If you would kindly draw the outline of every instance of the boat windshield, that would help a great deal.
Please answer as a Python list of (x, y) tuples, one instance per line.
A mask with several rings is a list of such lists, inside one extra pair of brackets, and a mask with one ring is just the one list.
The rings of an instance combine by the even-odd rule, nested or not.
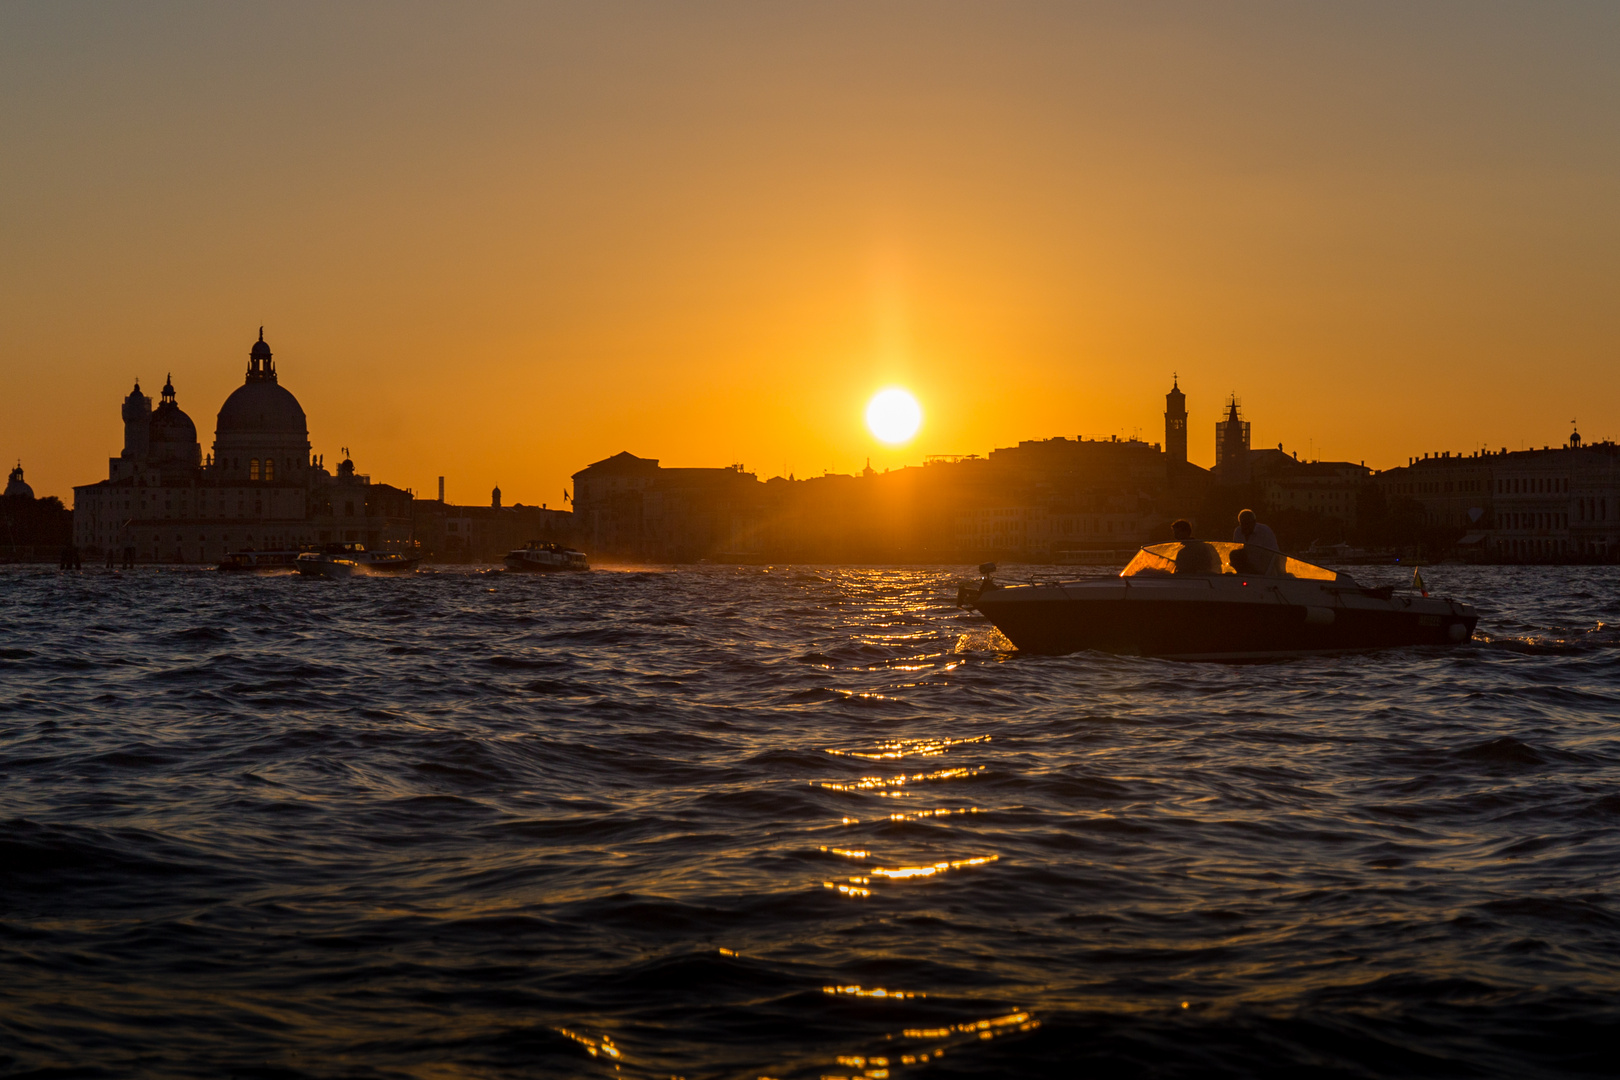
[(1345, 580), (1335, 572), (1256, 545), (1192, 540), (1143, 547), (1120, 573), (1120, 577), (1182, 575), (1214, 575), (1277, 576), (1326, 581)]

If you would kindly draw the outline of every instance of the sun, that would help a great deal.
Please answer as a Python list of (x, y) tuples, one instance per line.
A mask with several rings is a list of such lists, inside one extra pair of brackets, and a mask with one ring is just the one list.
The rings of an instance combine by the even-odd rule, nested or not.
[(897, 388), (888, 388), (877, 393), (868, 404), (865, 415), (868, 428), (878, 439), (891, 444), (905, 443), (915, 435), (922, 421), (922, 410), (916, 399), (907, 391)]

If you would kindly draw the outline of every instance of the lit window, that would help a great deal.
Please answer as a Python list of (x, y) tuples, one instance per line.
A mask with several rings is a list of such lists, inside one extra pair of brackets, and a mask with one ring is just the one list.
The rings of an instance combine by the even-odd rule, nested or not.
[(255, 458), (250, 460), (249, 469), (249, 479), (256, 482), (260, 477), (260, 460)]
[(275, 477), (274, 459), (265, 459), (264, 464), (264, 480), (269, 481), (273, 481)]

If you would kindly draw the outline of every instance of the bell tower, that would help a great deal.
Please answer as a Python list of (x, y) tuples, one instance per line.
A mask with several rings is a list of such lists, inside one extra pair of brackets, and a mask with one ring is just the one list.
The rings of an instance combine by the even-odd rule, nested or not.
[(1164, 443), (1167, 462), (1173, 467), (1186, 464), (1188, 447), (1187, 436), (1187, 415), (1184, 393), (1179, 390), (1178, 376), (1173, 375), (1173, 388), (1166, 396), (1165, 427), (1165, 438)]
[(1229, 401), (1229, 411), (1226, 419), (1216, 422), (1216, 469), (1221, 485), (1246, 484), (1250, 482), (1249, 452), (1250, 448), (1250, 422), (1241, 418), (1240, 405), (1233, 394)]
[(152, 409), (151, 399), (142, 393), (137, 379), (134, 388), (126, 398), (122, 406), (122, 416), (125, 428), (125, 437), (122, 458), (144, 463), (149, 451), (149, 428)]

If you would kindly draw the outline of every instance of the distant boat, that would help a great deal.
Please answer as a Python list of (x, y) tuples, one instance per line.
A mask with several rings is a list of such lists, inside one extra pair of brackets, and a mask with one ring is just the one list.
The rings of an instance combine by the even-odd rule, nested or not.
[(290, 572), (296, 569), (296, 560), (303, 552), (299, 549), (261, 551), (247, 550), (227, 553), (216, 566), (219, 571), (237, 573), (261, 573)]
[(504, 563), (508, 571), (540, 573), (579, 571), (589, 571), (590, 567), (585, 553), (553, 543), (542, 544), (532, 541), (521, 548), (512, 550), (505, 556)]
[(298, 555), (294, 563), (299, 573), (308, 576), (335, 578), (354, 576), (403, 574), (413, 572), (420, 559), (395, 552), (371, 552), (359, 543), (333, 543), (325, 545), (320, 551), (308, 551)]
[(1060, 584), (1001, 587), (992, 582), (993, 563), (981, 567), (985, 577), (977, 591), (964, 584), (958, 603), (977, 608), (1022, 652), (1056, 654), (1087, 650), (1191, 659), (1241, 659), (1418, 645), (1447, 646), (1470, 641), (1478, 616), (1473, 606), (1453, 599), (1395, 594), (1391, 587), (1364, 587), (1346, 575), (1253, 545), (1190, 541), (1144, 547), (1116, 578), (1091, 579)]

